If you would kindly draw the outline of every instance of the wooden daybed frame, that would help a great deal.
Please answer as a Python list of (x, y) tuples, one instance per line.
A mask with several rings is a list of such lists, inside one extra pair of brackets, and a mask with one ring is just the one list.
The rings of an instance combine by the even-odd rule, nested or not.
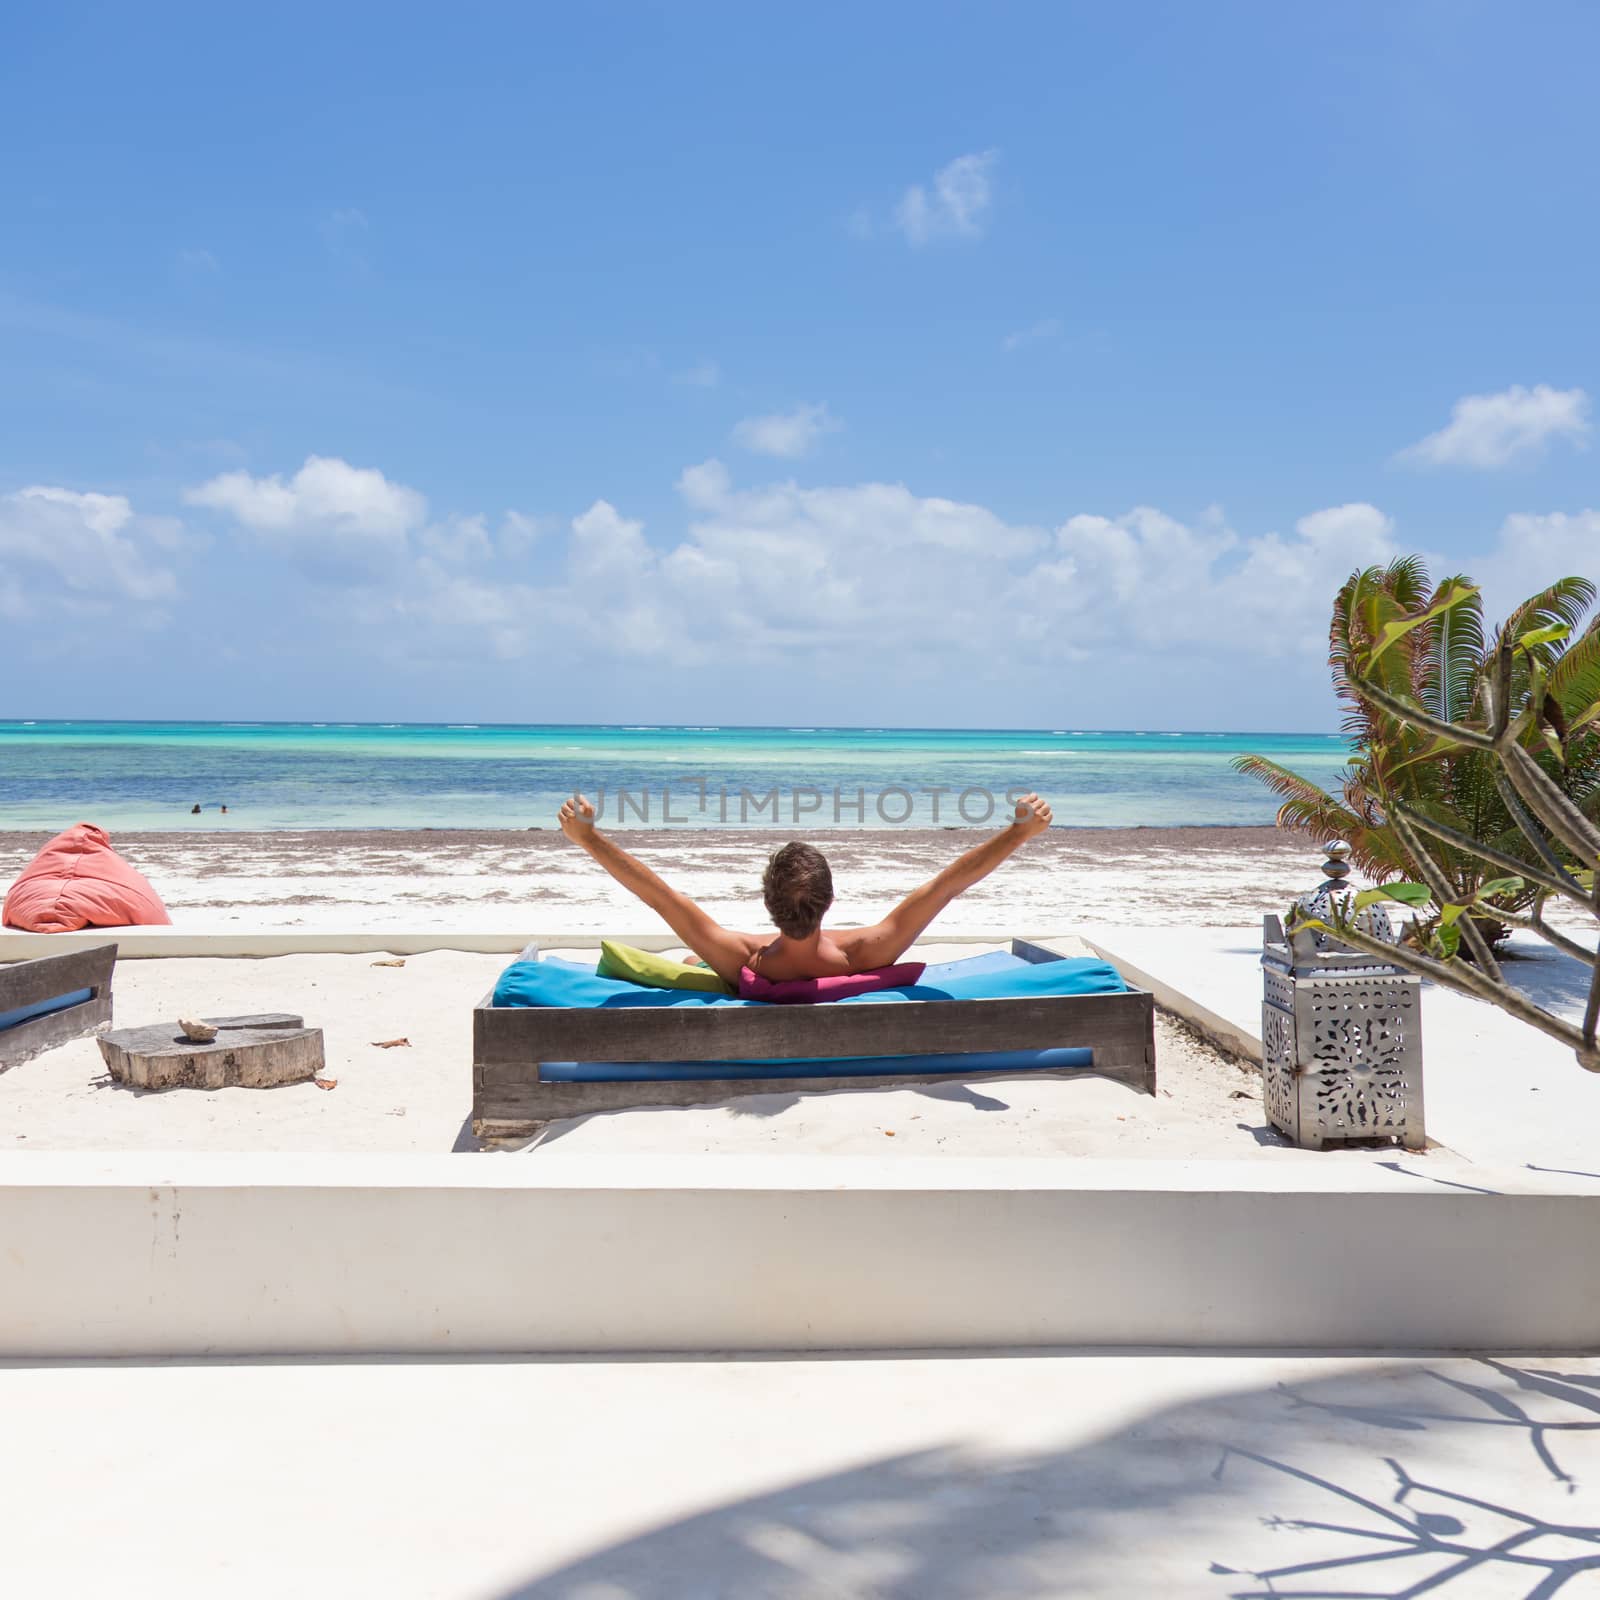
[[(716, 1104), (758, 1093), (792, 1093), (1027, 1076), (1072, 1077), (1093, 1074), (1116, 1079), (1148, 1094), (1155, 1093), (1154, 1006), (1150, 993), (1134, 990), (1119, 993), (937, 1001), (921, 1003), (744, 1007), (495, 1008), (489, 995), (474, 1009), (473, 1132), (482, 1139), (531, 1138), (546, 1121), (597, 1111), (643, 1106)], [(812, 1059), (885, 1055), (935, 1055), (1049, 1048), (1091, 1048), (1092, 1067), (937, 1072), (926, 1069), (861, 1077), (787, 1075), (775, 1065), (770, 1077), (599, 1082), (542, 1081), (541, 1061), (652, 1062)], [(1033, 963), (1065, 958), (1046, 944), (1013, 939), (1011, 953)], [(523, 952), (523, 959), (537, 959), (537, 946)]]
[(0, 1015), (61, 998), (88, 989), (91, 997), (67, 1008), (31, 1018), (0, 1031), (0, 1073), (58, 1045), (89, 1034), (103, 1033), (112, 1021), (112, 981), (118, 946), (114, 943), (0, 966)]

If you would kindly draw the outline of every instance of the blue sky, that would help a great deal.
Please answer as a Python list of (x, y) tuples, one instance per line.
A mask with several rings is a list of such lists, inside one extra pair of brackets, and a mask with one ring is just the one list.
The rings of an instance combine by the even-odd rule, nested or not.
[(1349, 568), (1407, 549), (1479, 575), (1502, 602), (1565, 570), (1600, 574), (1591, 397), (1600, 381), (1592, 62), (1600, 58), (1600, 11), (1586, 4), (1453, 4), (872, 6), (39, 6), (11, 19), (0, 65), (0, 139), (8, 196), (0, 262), (0, 716), (827, 722), (1328, 729), (1337, 721), (1322, 664), (1328, 598)]

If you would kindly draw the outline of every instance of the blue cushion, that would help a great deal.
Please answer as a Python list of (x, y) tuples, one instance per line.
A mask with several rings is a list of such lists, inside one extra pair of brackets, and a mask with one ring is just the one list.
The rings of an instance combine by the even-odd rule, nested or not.
[[(539, 1069), (543, 1082), (710, 1081), (792, 1077), (861, 1078), (922, 1071), (974, 1072), (1049, 1070), (1091, 1067), (1092, 1050), (1055, 1048), (932, 1056), (852, 1057), (758, 1061), (627, 1063), (603, 1062), (544, 1062)], [(1005, 951), (927, 966), (919, 984), (830, 1002), (839, 1005), (1121, 992), (1127, 988), (1114, 968), (1097, 959), (1071, 958), (1034, 964)], [(585, 964), (553, 958), (511, 964), (497, 983), (493, 999), (495, 1006), (594, 1007), (686, 1005), (748, 1006), (764, 1004), (706, 992), (662, 990), (599, 977)]]
[(1015, 971), (1026, 967), (1030, 964), (1008, 951), (996, 951), (945, 962), (926, 965), (922, 982), (937, 986), (949, 980), (960, 977), (971, 977), (999, 971)]
[(501, 975), (494, 990), (493, 1003), (498, 1007), (649, 1007), (719, 1004), (746, 1004), (735, 997), (703, 991), (661, 990), (597, 976), (593, 968), (543, 959), (537, 961), (512, 963)]
[(1020, 962), (1016, 968), (961, 974), (930, 982), (926, 974), (920, 983), (838, 1003), (933, 1001), (951, 999), (1017, 998), (1125, 992), (1127, 987), (1114, 967), (1098, 958), (1065, 958), (1039, 964)]
[(634, 1063), (582, 1062), (540, 1063), (539, 1078), (547, 1082), (600, 1082), (707, 1081), (795, 1077), (820, 1078), (867, 1078), (889, 1074), (930, 1071), (969, 1072), (1085, 1068), (1092, 1066), (1092, 1050), (1084, 1048), (1047, 1049), (964, 1053), (939, 1056), (920, 1055), (756, 1061)]
[[(1127, 987), (1111, 965), (1094, 958), (1071, 958), (1035, 964), (1005, 954), (1003, 964), (990, 955), (929, 967), (918, 984), (858, 996), (830, 1003), (840, 1005), (1121, 992)], [(516, 962), (505, 969), (495, 987), (492, 1003), (499, 1007), (738, 1006), (763, 1004), (708, 992), (651, 989), (623, 981), (598, 978), (590, 967), (552, 960)]]

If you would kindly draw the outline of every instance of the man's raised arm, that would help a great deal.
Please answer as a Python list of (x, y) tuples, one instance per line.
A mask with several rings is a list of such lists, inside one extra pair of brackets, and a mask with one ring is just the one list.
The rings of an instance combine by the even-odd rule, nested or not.
[(669, 886), (654, 871), (597, 830), (594, 806), (579, 794), (564, 803), (558, 816), (563, 834), (590, 854), (611, 876), (664, 919), (678, 938), (724, 980), (737, 985), (740, 970), (759, 941), (723, 928), (692, 900)]
[(940, 912), (959, 895), (991, 873), (1029, 839), (1049, 827), (1053, 816), (1049, 804), (1030, 792), (1017, 803), (1013, 822), (993, 837), (970, 850), (908, 896), (880, 923), (852, 935), (841, 935), (841, 944), (848, 938), (851, 967), (858, 971), (896, 963)]

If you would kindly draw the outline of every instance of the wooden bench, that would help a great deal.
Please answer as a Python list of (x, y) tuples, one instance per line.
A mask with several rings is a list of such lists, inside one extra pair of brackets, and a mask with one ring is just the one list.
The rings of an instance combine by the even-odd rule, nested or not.
[[(1150, 994), (1132, 990), (1118, 993), (845, 1005), (605, 1007), (495, 1007), (490, 994), (474, 1010), (473, 1132), (483, 1139), (532, 1137), (546, 1121), (597, 1111), (643, 1106), (715, 1104), (758, 1093), (790, 1093), (1030, 1076), (1074, 1077), (1089, 1073), (1116, 1079), (1148, 1094), (1155, 1093), (1154, 1006)], [(541, 1080), (541, 1062), (724, 1062), (954, 1054), (1079, 1047), (1092, 1051), (1092, 1066), (1071, 1068), (1021, 1067), (992, 1070), (895, 1070), (852, 1076), (789, 1074), (774, 1064), (770, 1076), (582, 1082)], [(1011, 953), (1036, 964), (1064, 958), (1048, 946), (1014, 939)], [(522, 958), (537, 958), (534, 946)]]
[(0, 1072), (58, 1045), (89, 1034), (99, 1034), (109, 1027), (112, 1019), (112, 978), (118, 947), (113, 943), (0, 967)]

